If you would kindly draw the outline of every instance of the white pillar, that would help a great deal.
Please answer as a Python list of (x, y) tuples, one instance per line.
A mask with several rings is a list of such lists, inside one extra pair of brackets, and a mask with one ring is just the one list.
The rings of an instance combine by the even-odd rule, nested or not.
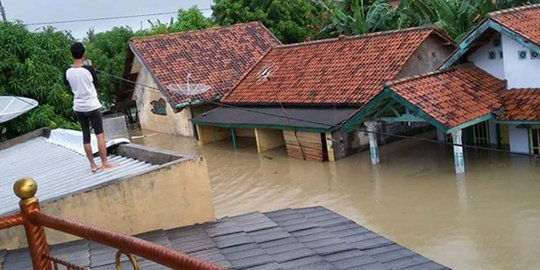
[[(454, 155), (455, 168), (456, 174), (462, 174), (465, 172), (465, 168), (463, 151), (463, 147), (454, 145), (453, 149)], [(458, 131), (452, 133), (453, 143), (455, 144), (462, 145), (462, 130), (458, 130)]]
[(371, 160), (373, 165), (375, 165), (379, 163), (379, 154), (378, 149), (376, 132), (378, 131), (378, 123), (374, 121), (366, 121), (364, 123), (367, 128), (369, 140), (370, 148)]

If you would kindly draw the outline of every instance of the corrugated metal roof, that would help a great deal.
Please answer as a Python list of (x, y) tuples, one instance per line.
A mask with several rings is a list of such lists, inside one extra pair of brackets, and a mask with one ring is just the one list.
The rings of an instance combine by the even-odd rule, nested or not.
[[(39, 186), (37, 196), (42, 202), (71, 194), (104, 184), (125, 177), (139, 174), (156, 169), (160, 166), (128, 158), (114, 155), (109, 156), (110, 162), (121, 165), (117, 168), (106, 172), (101, 171), (94, 174), (91, 171), (86, 157), (69, 148), (49, 142), (47, 138), (40, 137), (15, 145), (0, 152), (0, 185), (4, 188), (0, 188), (0, 216), (18, 209), (18, 199), (14, 194), (11, 188), (14, 182), (23, 177), (29, 176), (35, 179)], [(99, 165), (100, 159), (96, 157), (96, 161)]]
[[(311, 207), (299, 209), (287, 209), (264, 213), (257, 212), (233, 217), (225, 217), (218, 221), (167, 230), (159, 230), (142, 234), (137, 237), (213, 262), (227, 269), (272, 269), (318, 269), (338, 270), (345, 269), (375, 269), (379, 270), (422, 269), (444, 270), (448, 268), (373, 232), (334, 212), (322, 207)], [(115, 249), (84, 240), (51, 246), (51, 253), (60, 258), (74, 262), (93, 270), (113, 269)], [(26, 248), (7, 252), (3, 266), (5, 270), (16, 270), (29, 269), (30, 261)], [(141, 269), (169, 269), (138, 257)], [(124, 261), (128, 270), (132, 268)]]

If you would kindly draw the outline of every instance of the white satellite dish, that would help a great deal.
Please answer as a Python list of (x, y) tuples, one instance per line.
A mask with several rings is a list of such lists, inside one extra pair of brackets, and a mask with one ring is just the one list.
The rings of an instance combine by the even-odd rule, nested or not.
[(0, 123), (3, 123), (13, 119), (29, 111), (34, 108), (38, 105), (37, 101), (29, 98), (10, 96), (0, 96)]
[(167, 88), (168, 88), (169, 91), (173, 92), (178, 93), (184, 96), (195, 96), (206, 92), (211, 89), (211, 86), (203, 84), (169, 84)]
[(204, 84), (196, 84), (190, 83), (191, 73), (186, 74), (186, 83), (184, 84), (169, 84), (168, 87), (167, 87), (169, 91), (180, 94), (187, 97), (194, 96), (204, 93), (211, 89), (211, 86)]

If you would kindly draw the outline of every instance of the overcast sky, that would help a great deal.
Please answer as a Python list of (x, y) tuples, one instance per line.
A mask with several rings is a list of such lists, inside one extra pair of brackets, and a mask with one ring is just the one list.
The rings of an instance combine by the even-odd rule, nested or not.
[[(35, 23), (85, 19), (146, 14), (154, 13), (173, 12), (181, 8), (188, 8), (194, 5), (201, 9), (209, 9), (213, 0), (88, 0), (84, 1), (78, 0), (0, 0), (5, 8), (8, 21), (22, 20), (26, 24)], [(116, 26), (129, 26), (135, 30), (148, 27), (148, 19), (154, 21), (157, 19), (168, 22), (174, 14), (169, 15), (150, 16), (97, 21), (81, 22), (61, 24), (50, 24), (59, 29), (71, 31), (75, 38), (83, 38), (88, 29), (94, 28), (96, 32), (104, 31)], [(42, 27), (42, 25), (32, 25), (27, 27), (32, 30)], [(208, 16), (212, 13), (208, 10), (203, 10), (204, 14)]]

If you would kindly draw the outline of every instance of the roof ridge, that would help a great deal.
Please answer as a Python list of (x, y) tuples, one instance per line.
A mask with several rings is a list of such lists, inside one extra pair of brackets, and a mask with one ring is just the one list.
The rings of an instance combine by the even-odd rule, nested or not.
[(416, 80), (432, 76), (453, 71), (467, 67), (473, 66), (475, 65), (469, 64), (464, 64), (460, 65), (454, 66), (444, 69), (435, 70), (430, 72), (409, 76), (395, 80), (391, 80), (384, 83), (385, 86), (392, 86), (405, 82), (413, 81)]
[(269, 31), (260, 21), (253, 21), (251, 22), (241, 23), (225, 26), (212, 26), (207, 28), (176, 32), (171, 33), (159, 34), (148, 36), (138, 36), (130, 38), (130, 41), (148, 40), (161, 38), (164, 37), (179, 36), (202, 33), (227, 29), (240, 27), (244, 27), (250, 25), (254, 25), (256, 24), (262, 26)]
[(422, 30), (426, 30), (437, 31), (437, 29), (432, 25), (425, 25), (423, 26), (413, 27), (393, 30), (376, 32), (365, 34), (349, 36), (345, 36), (345, 38), (339, 38), (341, 37), (323, 39), (319, 40), (307, 41), (296, 43), (280, 45), (273, 48), (277, 49), (306, 46), (312, 45), (316, 45), (324, 43), (338, 42), (339, 41), (360, 39), (364, 38), (368, 38), (378, 36), (388, 35), (407, 32)]
[(465, 63), (450, 67), (449, 68), (436, 70), (434, 71), (418, 75), (415, 75), (403, 78), (396, 80), (387, 81), (384, 85), (387, 86), (394, 86), (398, 84), (428, 77), (454, 71), (463, 69), (468, 68), (473, 68), (485, 74), (495, 78), (497, 80), (502, 82), (506, 82), (506, 80), (502, 80), (498, 78), (486, 71), (478, 67), (472, 63)]
[(540, 8), (540, 3), (535, 3), (537, 4), (527, 4), (520, 6), (506, 9), (495, 11), (488, 13), (488, 17), (491, 18), (504, 14), (508, 14), (508, 13), (524, 11), (524, 10)]

